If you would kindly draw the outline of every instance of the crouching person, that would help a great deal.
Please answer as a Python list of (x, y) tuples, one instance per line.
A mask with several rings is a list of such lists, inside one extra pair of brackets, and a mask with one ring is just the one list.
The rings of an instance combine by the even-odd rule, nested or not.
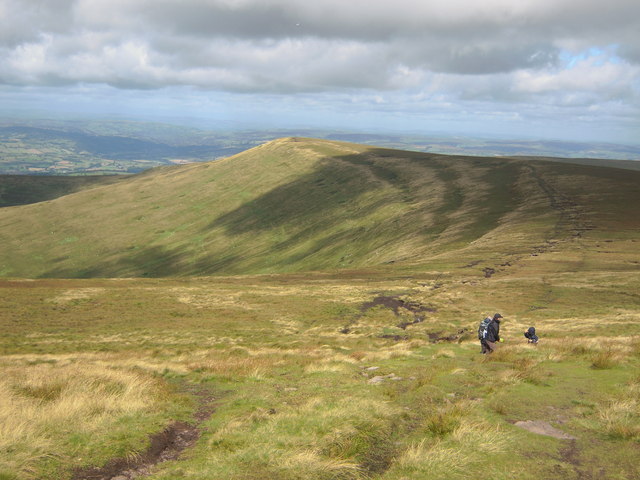
[(536, 334), (535, 327), (529, 327), (527, 331), (524, 334), (528, 341), (527, 343), (537, 344), (539, 339), (539, 338)]

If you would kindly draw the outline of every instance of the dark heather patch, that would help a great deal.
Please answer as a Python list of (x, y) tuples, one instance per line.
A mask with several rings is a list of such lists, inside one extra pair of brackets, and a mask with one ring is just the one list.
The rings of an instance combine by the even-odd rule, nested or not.
[(394, 314), (399, 315), (401, 308), (415, 314), (425, 312), (433, 313), (437, 311), (437, 309), (429, 306), (423, 305), (418, 302), (401, 300), (398, 296), (387, 296), (381, 295), (374, 298), (372, 301), (364, 303), (361, 307), (361, 312), (365, 313), (367, 311), (378, 306), (382, 306), (393, 310)]

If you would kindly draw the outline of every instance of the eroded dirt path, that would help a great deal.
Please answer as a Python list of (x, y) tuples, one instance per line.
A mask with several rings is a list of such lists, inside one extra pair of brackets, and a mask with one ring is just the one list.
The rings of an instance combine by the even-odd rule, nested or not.
[(546, 421), (538, 421), (528, 420), (526, 421), (518, 421), (513, 424), (518, 427), (519, 427), (534, 433), (542, 435), (549, 436), (559, 439), (571, 440), (575, 441), (576, 438), (554, 427)]
[(217, 398), (210, 389), (200, 385), (190, 384), (181, 385), (181, 390), (193, 396), (197, 403), (197, 408), (194, 414), (194, 421), (190, 423), (180, 421), (176, 421), (167, 426), (163, 431), (150, 436), (150, 446), (143, 452), (134, 458), (118, 458), (110, 460), (104, 467), (89, 467), (76, 470), (71, 478), (75, 480), (129, 480), (146, 476), (150, 474), (154, 466), (167, 461), (178, 459), (184, 451), (194, 446), (201, 434), (201, 424), (211, 417), (215, 409), (215, 402)]
[[(529, 175), (530, 181), (535, 183), (546, 198), (551, 209), (557, 213), (557, 219), (551, 232), (537, 245), (533, 246), (529, 254), (525, 255), (517, 255), (501, 264), (483, 268), (482, 271), (485, 278), (491, 278), (494, 274), (498, 273), (519, 263), (523, 258), (536, 257), (557, 249), (561, 243), (572, 242), (580, 242), (584, 234), (597, 228), (589, 219), (585, 208), (574, 199), (560, 190), (544, 177), (544, 169), (532, 164), (522, 166), (525, 172)], [(475, 262), (466, 266), (470, 268), (481, 262)]]

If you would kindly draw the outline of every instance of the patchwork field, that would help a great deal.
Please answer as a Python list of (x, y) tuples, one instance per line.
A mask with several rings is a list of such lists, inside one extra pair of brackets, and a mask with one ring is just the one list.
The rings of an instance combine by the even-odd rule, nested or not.
[[(0, 280), (0, 480), (64, 479), (383, 479), (634, 479), (640, 477), (640, 268), (637, 172), (513, 159), (452, 158), (370, 149), (344, 144), (279, 142), (266, 147), (268, 164), (256, 163), (260, 149), (241, 159), (235, 178), (225, 174), (233, 162), (165, 169), (32, 205), (0, 209), (4, 280)], [(490, 357), (481, 355), (475, 331), (481, 318), (502, 312), (504, 341)], [(158, 256), (136, 262), (114, 255), (133, 240)], [(160, 204), (165, 216), (137, 222), (135, 229), (108, 236), (134, 217), (151, 215)], [(94, 201), (92, 230), (75, 221), (90, 198)], [(541, 340), (537, 346), (527, 344), (522, 332), (535, 325)], [(237, 253), (225, 263), (206, 263), (226, 248)], [(247, 174), (265, 167), (264, 184)], [(103, 248), (113, 248), (108, 261), (95, 255)], [(236, 243), (224, 247), (224, 234)]]

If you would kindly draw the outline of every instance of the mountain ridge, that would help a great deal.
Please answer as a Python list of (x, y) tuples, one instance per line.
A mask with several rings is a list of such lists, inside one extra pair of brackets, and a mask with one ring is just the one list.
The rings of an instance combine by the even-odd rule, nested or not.
[(387, 149), (335, 141), (291, 137), (275, 140), (228, 158), (205, 163), (161, 167), (122, 179), (112, 185), (96, 186), (43, 203), (0, 209), (0, 239), (6, 247), (0, 255), (0, 275), (7, 277), (109, 277), (226, 275), (320, 271), (351, 268), (401, 268), (436, 262), (447, 268), (462, 268), (477, 261), (494, 269), (511, 259), (564, 248), (588, 236), (597, 238), (600, 224), (617, 235), (632, 237), (626, 226), (638, 226), (630, 206), (638, 199), (634, 189), (640, 173), (607, 168), (518, 159), (452, 156)]

